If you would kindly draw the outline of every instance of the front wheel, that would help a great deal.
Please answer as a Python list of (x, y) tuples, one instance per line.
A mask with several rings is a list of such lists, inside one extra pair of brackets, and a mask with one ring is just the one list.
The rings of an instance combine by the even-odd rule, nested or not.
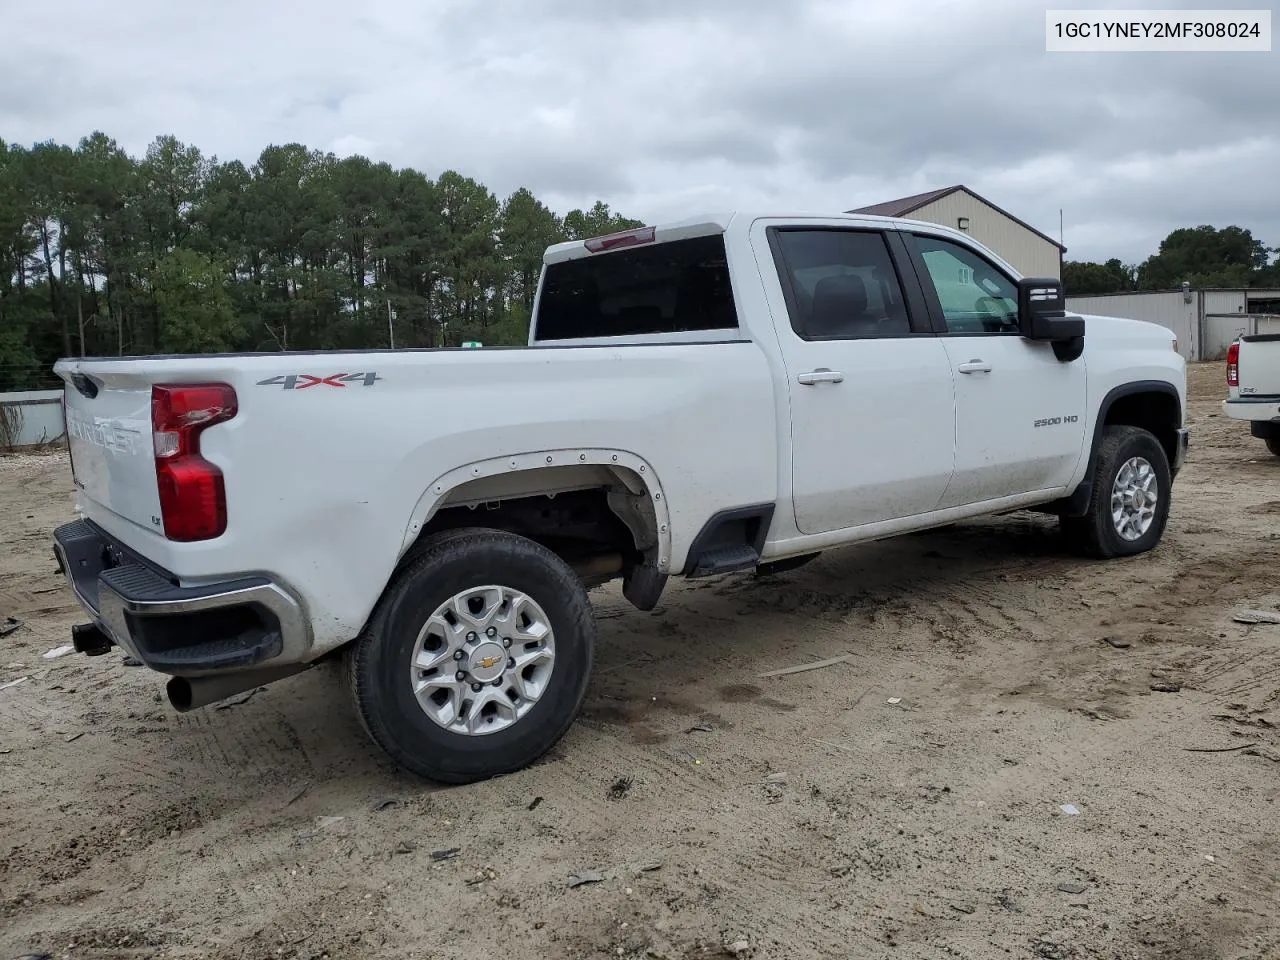
[(1171, 474), (1165, 450), (1154, 435), (1139, 427), (1115, 425), (1105, 428), (1096, 458), (1089, 505), (1084, 517), (1062, 517), (1062, 530), (1071, 546), (1081, 553), (1100, 558), (1135, 555), (1152, 549), (1160, 540), (1166, 525), (1170, 506)]
[(596, 630), (585, 587), (569, 566), (550, 550), (525, 538), (497, 530), (475, 529), (442, 533), (394, 576), (367, 629), (347, 656), (354, 704), (371, 738), (401, 767), (443, 783), (467, 783), (522, 769), (540, 757), (565, 735), (581, 708), (591, 670)]

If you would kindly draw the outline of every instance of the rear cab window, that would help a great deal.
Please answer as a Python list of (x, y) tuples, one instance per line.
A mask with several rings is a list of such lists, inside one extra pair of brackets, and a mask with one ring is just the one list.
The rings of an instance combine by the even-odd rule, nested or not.
[(653, 335), (733, 330), (739, 327), (722, 233), (632, 247), (548, 264), (544, 272), (533, 328), (533, 340), (541, 342), (608, 337), (644, 338)]

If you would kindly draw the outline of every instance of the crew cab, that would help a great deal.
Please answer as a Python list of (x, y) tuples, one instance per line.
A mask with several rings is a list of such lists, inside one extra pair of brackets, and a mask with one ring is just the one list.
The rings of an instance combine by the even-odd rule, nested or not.
[(69, 359), (59, 361), (79, 518), (54, 532), (55, 552), (90, 620), (75, 630), (76, 648), (97, 655), (117, 646), (165, 675), (173, 706), (188, 710), (341, 656), (357, 711), (372, 739), (403, 767), (442, 782), (466, 782), (522, 768), (552, 746), (575, 720), (589, 681), (596, 633), (587, 590), (617, 577), (630, 603), (651, 610), (669, 579), (794, 567), (829, 549), (1026, 508), (1059, 515), (1066, 544), (1094, 557), (1124, 557), (1153, 549), (1166, 526), (1173, 480), (1187, 451), (1185, 366), (1165, 328), (1134, 320), (1067, 315), (1060, 281), (1025, 277), (966, 234), (933, 224), (867, 216), (787, 216), (734, 213), (555, 245), (546, 251), (526, 347)]
[(1252, 436), (1263, 440), (1270, 454), (1280, 456), (1280, 334), (1241, 335), (1229, 346), (1227, 358), (1227, 377), (1228, 397), (1224, 402), (1224, 411), (1228, 417), (1249, 421)]

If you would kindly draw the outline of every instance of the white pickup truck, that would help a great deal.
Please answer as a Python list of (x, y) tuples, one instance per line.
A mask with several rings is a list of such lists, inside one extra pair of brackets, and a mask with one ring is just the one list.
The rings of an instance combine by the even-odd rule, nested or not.
[(1249, 421), (1252, 435), (1263, 440), (1271, 454), (1280, 456), (1280, 334), (1257, 334), (1239, 337), (1228, 349), (1227, 364), (1228, 397), (1224, 404), (1224, 410), (1228, 417)]
[(441, 782), (467, 782), (522, 768), (559, 740), (577, 716), (591, 672), (595, 629), (587, 589), (620, 576), (624, 595), (641, 610), (654, 607), (667, 579), (794, 567), (827, 549), (1029, 507), (1060, 516), (1066, 542), (1100, 558), (1132, 555), (1155, 547), (1166, 525), (1173, 479), (1187, 452), (1185, 366), (1165, 328), (1138, 321), (1066, 315), (1060, 282), (1025, 278), (963, 233), (926, 223), (865, 216), (802, 217), (735, 213), (558, 245), (547, 249), (527, 348), (284, 353), (60, 360), (79, 519), (55, 531), (55, 554), (91, 620), (73, 631), (78, 650), (99, 655), (115, 645), (166, 675), (173, 706), (188, 710), (341, 655), (356, 707), (372, 738), (400, 765)]

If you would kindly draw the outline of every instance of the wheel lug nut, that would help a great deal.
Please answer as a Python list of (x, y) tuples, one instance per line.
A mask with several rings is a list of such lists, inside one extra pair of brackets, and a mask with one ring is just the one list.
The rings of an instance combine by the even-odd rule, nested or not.
[(507, 637), (509, 638), (504, 638), (503, 643), (504, 648), (510, 648), (512, 644), (511, 638)]
[(459, 670), (455, 675), (455, 679), (458, 681), (464, 681), (467, 676), (466, 672)]
[(459, 661), (464, 658), (464, 654), (461, 650), (454, 652), (453, 659)]
[(474, 643), (478, 638), (477, 633), (473, 632), (469, 632), (466, 637), (467, 643)]
[(509, 658), (508, 663), (508, 668), (513, 669), (516, 667), (516, 662), (514, 658)]
[(497, 632), (496, 627), (491, 626), (486, 629), (486, 637), (492, 638), (496, 636)]
[(482, 688), (482, 684), (476, 682), (471, 685), (473, 692), (479, 692)]
[(500, 677), (499, 679), (495, 679), (492, 683), (493, 686), (500, 688), (503, 682)]

